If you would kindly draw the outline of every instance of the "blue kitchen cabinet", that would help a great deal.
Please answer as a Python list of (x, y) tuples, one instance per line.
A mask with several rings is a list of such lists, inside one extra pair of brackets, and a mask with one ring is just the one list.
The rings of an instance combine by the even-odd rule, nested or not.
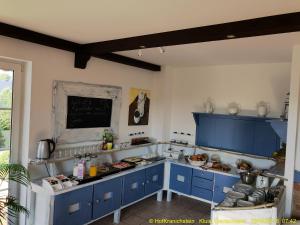
[(216, 126), (215, 145), (219, 148), (227, 149), (241, 152), (245, 153), (252, 152), (253, 148), (254, 126), (252, 122), (247, 120), (236, 119), (228, 118), (216, 118)]
[(122, 205), (126, 205), (135, 201), (145, 196), (145, 169), (143, 170), (137, 171), (130, 174), (124, 175), (123, 186)]
[(269, 122), (270, 118), (266, 118), (247, 116), (237, 116), (216, 114), (198, 113), (193, 113), (196, 124), (196, 144), (200, 146), (209, 147), (228, 150), (250, 154), (271, 157), (272, 153), (280, 148), (280, 139), (273, 130)]
[(197, 122), (198, 124), (196, 128), (197, 130), (196, 132), (201, 138), (198, 139), (196, 144), (200, 146), (205, 146), (209, 147), (210, 146), (214, 146), (214, 136), (216, 131), (215, 128), (215, 121), (212, 117), (206, 116), (202, 116), (200, 117), (199, 117)]
[(214, 173), (207, 171), (197, 169), (193, 169), (192, 185), (191, 192), (192, 195), (206, 200), (210, 201), (212, 200), (213, 192), (214, 181), (213, 183), (214, 176)]
[(119, 177), (114, 179), (99, 183), (94, 185), (93, 207), (93, 219), (96, 219), (109, 213), (112, 212), (117, 209), (120, 208), (121, 204), (122, 190), (122, 177)]
[(192, 168), (187, 167), (174, 164), (171, 164), (170, 175), (170, 183), (169, 185), (170, 189), (189, 195), (191, 192), (192, 171)]
[(224, 187), (233, 188), (231, 187), (241, 179), (237, 177), (235, 177), (229, 176), (215, 173), (215, 181), (213, 197), (213, 202), (218, 203), (222, 202), (224, 199), (225, 198)]
[(273, 129), (270, 123), (258, 122), (256, 122), (255, 127), (255, 136), (254, 141), (255, 139), (254, 146), (254, 154), (262, 156), (271, 157), (274, 151), (279, 149), (280, 143), (280, 139), (277, 135), (275, 131)]
[(65, 193), (55, 196), (54, 201), (54, 206), (53, 225), (82, 225), (88, 223), (92, 218), (92, 213), (93, 189), (93, 185), (86, 187), (80, 189)]
[(201, 188), (193, 186), (192, 189), (192, 193), (191, 193), (192, 195), (197, 197), (200, 198), (210, 201), (212, 200), (213, 192), (212, 190), (204, 189), (206, 188)]
[(146, 169), (145, 172), (146, 180), (145, 191), (145, 195), (147, 195), (155, 192), (163, 188), (164, 170), (164, 164), (160, 164)]

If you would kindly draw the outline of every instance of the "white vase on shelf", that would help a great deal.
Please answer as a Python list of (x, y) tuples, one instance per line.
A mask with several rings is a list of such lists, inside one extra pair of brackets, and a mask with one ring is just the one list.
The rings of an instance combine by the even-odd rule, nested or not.
[(204, 109), (206, 113), (213, 113), (214, 111), (214, 106), (211, 100), (210, 99), (206, 99), (208, 100), (204, 103)]
[(262, 101), (258, 103), (257, 106), (257, 115), (260, 117), (265, 117), (267, 116), (269, 112), (269, 108), (267, 103)]

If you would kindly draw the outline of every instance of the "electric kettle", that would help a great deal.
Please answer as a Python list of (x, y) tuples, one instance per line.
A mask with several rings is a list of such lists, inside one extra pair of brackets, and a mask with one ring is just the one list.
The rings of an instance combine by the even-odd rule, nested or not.
[(54, 141), (51, 139), (43, 139), (38, 142), (37, 154), (36, 157), (38, 159), (49, 159), (51, 155), (54, 151), (56, 146)]

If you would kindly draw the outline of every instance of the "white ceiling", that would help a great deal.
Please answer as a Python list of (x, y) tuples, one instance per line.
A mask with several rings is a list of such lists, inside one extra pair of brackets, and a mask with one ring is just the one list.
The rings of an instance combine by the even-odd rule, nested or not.
[[(63, 0), (53, 0), (49, 1), (33, 0), (20, 1), (16, 0), (0, 0), (0, 21), (80, 43), (85, 43), (108, 40), (167, 31), (201, 26), (220, 23), (280, 14), (300, 11), (300, 0), (295, 0), (118, 0), (91, 0), (85, 1)], [(122, 53), (144, 60), (160, 64), (183, 65), (214, 64), (226, 64), (234, 62), (249, 63), (253, 61), (290, 61), (291, 45), (300, 41), (299, 34), (292, 34), (275, 37), (277, 38), (262, 37), (197, 44), (169, 47), (164, 55), (157, 54), (157, 49), (145, 51), (144, 57), (137, 57), (135, 51)]]
[(219, 41), (174, 46), (168, 47), (164, 47), (165, 53), (161, 54), (158, 48), (146, 49), (142, 50), (142, 56), (138, 56), (138, 52), (137, 50), (122, 52), (118, 52), (120, 54), (145, 61), (161, 65), (184, 66), (209, 65), (243, 64), (260, 63), (291, 62), (293, 45), (300, 44), (300, 32), (295, 33), (272, 35), (265, 36)]

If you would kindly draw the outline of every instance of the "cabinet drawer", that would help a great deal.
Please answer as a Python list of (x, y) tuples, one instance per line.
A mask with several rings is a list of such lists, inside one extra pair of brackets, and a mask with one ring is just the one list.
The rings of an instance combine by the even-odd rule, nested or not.
[(179, 192), (187, 194), (190, 194), (192, 173), (192, 169), (188, 167), (171, 164), (170, 179), (170, 189), (172, 189)]
[(212, 180), (208, 180), (203, 178), (197, 177), (193, 177), (192, 182), (192, 186), (203, 188), (210, 190), (213, 190), (213, 182)]
[(204, 178), (209, 180), (213, 180), (214, 176), (214, 173), (202, 170), (194, 169), (193, 170), (193, 176), (198, 177)]
[(205, 188), (192, 187), (192, 195), (197, 197), (205, 199), (211, 201), (212, 199), (212, 192), (211, 190), (203, 189)]

